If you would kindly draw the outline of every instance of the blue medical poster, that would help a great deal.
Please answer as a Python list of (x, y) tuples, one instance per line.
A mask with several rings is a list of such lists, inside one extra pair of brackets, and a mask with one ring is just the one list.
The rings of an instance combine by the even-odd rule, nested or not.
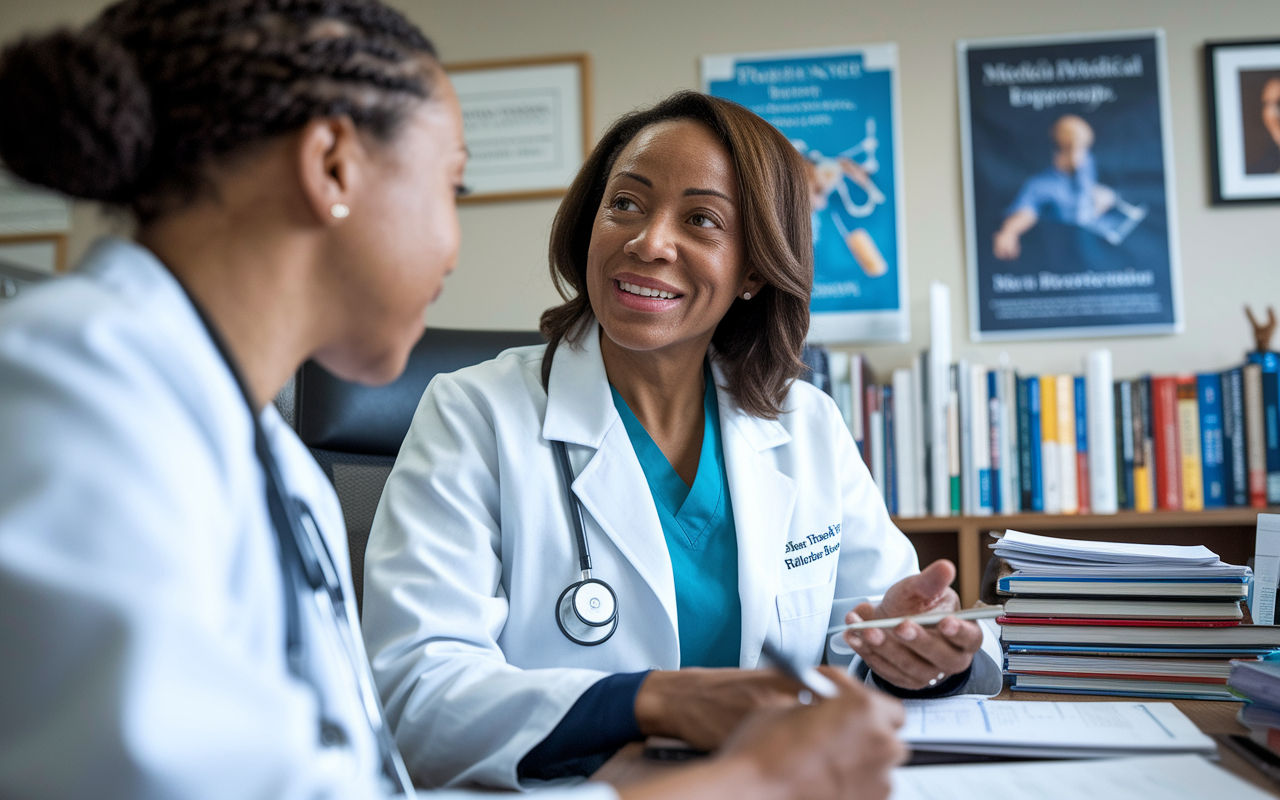
[(808, 171), (815, 254), (815, 268), (809, 337), (811, 342), (907, 341), (909, 337), (906, 266), (903, 227), (901, 150), (898, 115), (896, 47), (895, 43), (817, 51), (706, 56), (702, 63), (704, 91), (745, 105), (779, 129), (805, 158)]
[(958, 42), (962, 151), (964, 166), (971, 336), (975, 340), (1167, 333), (1181, 331), (1181, 308), (1166, 80), (1163, 32), (1150, 31), (1024, 40)]

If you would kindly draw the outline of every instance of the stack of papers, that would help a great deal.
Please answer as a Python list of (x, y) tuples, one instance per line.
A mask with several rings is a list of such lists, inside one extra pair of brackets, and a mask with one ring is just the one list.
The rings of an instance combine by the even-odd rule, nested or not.
[(1051, 758), (1095, 758), (1167, 753), (1216, 753), (1216, 744), (1171, 703), (997, 701), (970, 696), (941, 699), (905, 701), (907, 719), (899, 735), (914, 749), (939, 752)]
[(1203, 546), (1176, 546), (1084, 541), (1048, 537), (1008, 530), (1003, 536), (990, 546), (992, 550), (1022, 576), (1072, 576), (1087, 575), (1112, 578), (1174, 578), (1247, 577), (1250, 573), (1248, 567), (1223, 563), (1214, 552)]
[(1080, 761), (929, 766), (901, 768), (894, 772), (892, 800), (1097, 800), (1260, 800), (1270, 800), (1272, 796), (1198, 756), (1179, 755), (1116, 759), (1104, 762)]

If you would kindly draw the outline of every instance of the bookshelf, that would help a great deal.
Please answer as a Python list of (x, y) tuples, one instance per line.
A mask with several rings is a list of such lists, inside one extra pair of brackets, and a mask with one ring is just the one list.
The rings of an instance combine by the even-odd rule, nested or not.
[(1280, 513), (1280, 506), (1267, 508), (1237, 507), (1199, 511), (1162, 511), (1146, 512), (1124, 511), (1109, 515), (1093, 514), (1060, 515), (1039, 513), (972, 517), (895, 517), (894, 522), (915, 545), (923, 566), (939, 558), (949, 558), (958, 566), (957, 589), (965, 608), (977, 601), (983, 571), (991, 555), (988, 532), (1010, 529), (1065, 538), (1179, 545), (1206, 545), (1228, 563), (1244, 564), (1253, 556), (1256, 531), (1256, 518), (1259, 513)]

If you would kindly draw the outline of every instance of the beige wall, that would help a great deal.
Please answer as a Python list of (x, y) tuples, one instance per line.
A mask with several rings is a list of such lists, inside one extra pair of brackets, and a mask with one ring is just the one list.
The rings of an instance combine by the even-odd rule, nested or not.
[[(649, 0), (627, 3), (592, 0), (394, 0), (434, 38), (447, 62), (583, 51), (592, 54), (596, 131), (620, 113), (698, 83), (698, 56), (705, 54), (897, 41), (900, 51), (906, 216), (912, 338), (908, 345), (864, 347), (878, 373), (902, 365), (927, 342), (927, 286), (934, 279), (952, 286), (955, 354), (993, 363), (1004, 350), (1015, 365), (1029, 371), (1080, 371), (1082, 353), (1100, 345), (1114, 350), (1117, 375), (1224, 367), (1238, 361), (1251, 340), (1241, 303), (1280, 305), (1280, 206), (1220, 209), (1208, 207), (1201, 44), (1207, 39), (1280, 37), (1280, 1), (1256, 0), (1213, 3), (1180, 0), (969, 2), (950, 0), (790, 0), (783, 2), (756, 0)], [(973, 345), (967, 333), (954, 43), (957, 38), (1163, 27), (1167, 35), (1186, 328), (1182, 335), (992, 345)], [(555, 296), (546, 273), (545, 246), (555, 201), (529, 201), (462, 208), (464, 243), (460, 266), (429, 318), (431, 324), (462, 327), (531, 328)], [(0, 41), (29, 28), (85, 20), (103, 4), (89, 0), (0, 1)], [(73, 250), (79, 250), (105, 223), (92, 209), (77, 209)]]

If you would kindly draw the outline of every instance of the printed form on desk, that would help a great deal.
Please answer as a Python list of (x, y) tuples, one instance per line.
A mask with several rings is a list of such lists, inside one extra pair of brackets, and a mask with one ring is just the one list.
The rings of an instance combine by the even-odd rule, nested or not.
[(1174, 753), (1216, 753), (1216, 744), (1174, 705), (1167, 702), (1091, 702), (995, 701), (973, 695), (943, 699), (905, 701), (906, 721), (899, 736), (915, 750), (1053, 758), (1091, 758)]
[(1094, 800), (1274, 800), (1272, 796), (1196, 755), (1166, 755), (1091, 761), (1024, 762), (1017, 763), (927, 766), (902, 768), (894, 770), (892, 800)]

